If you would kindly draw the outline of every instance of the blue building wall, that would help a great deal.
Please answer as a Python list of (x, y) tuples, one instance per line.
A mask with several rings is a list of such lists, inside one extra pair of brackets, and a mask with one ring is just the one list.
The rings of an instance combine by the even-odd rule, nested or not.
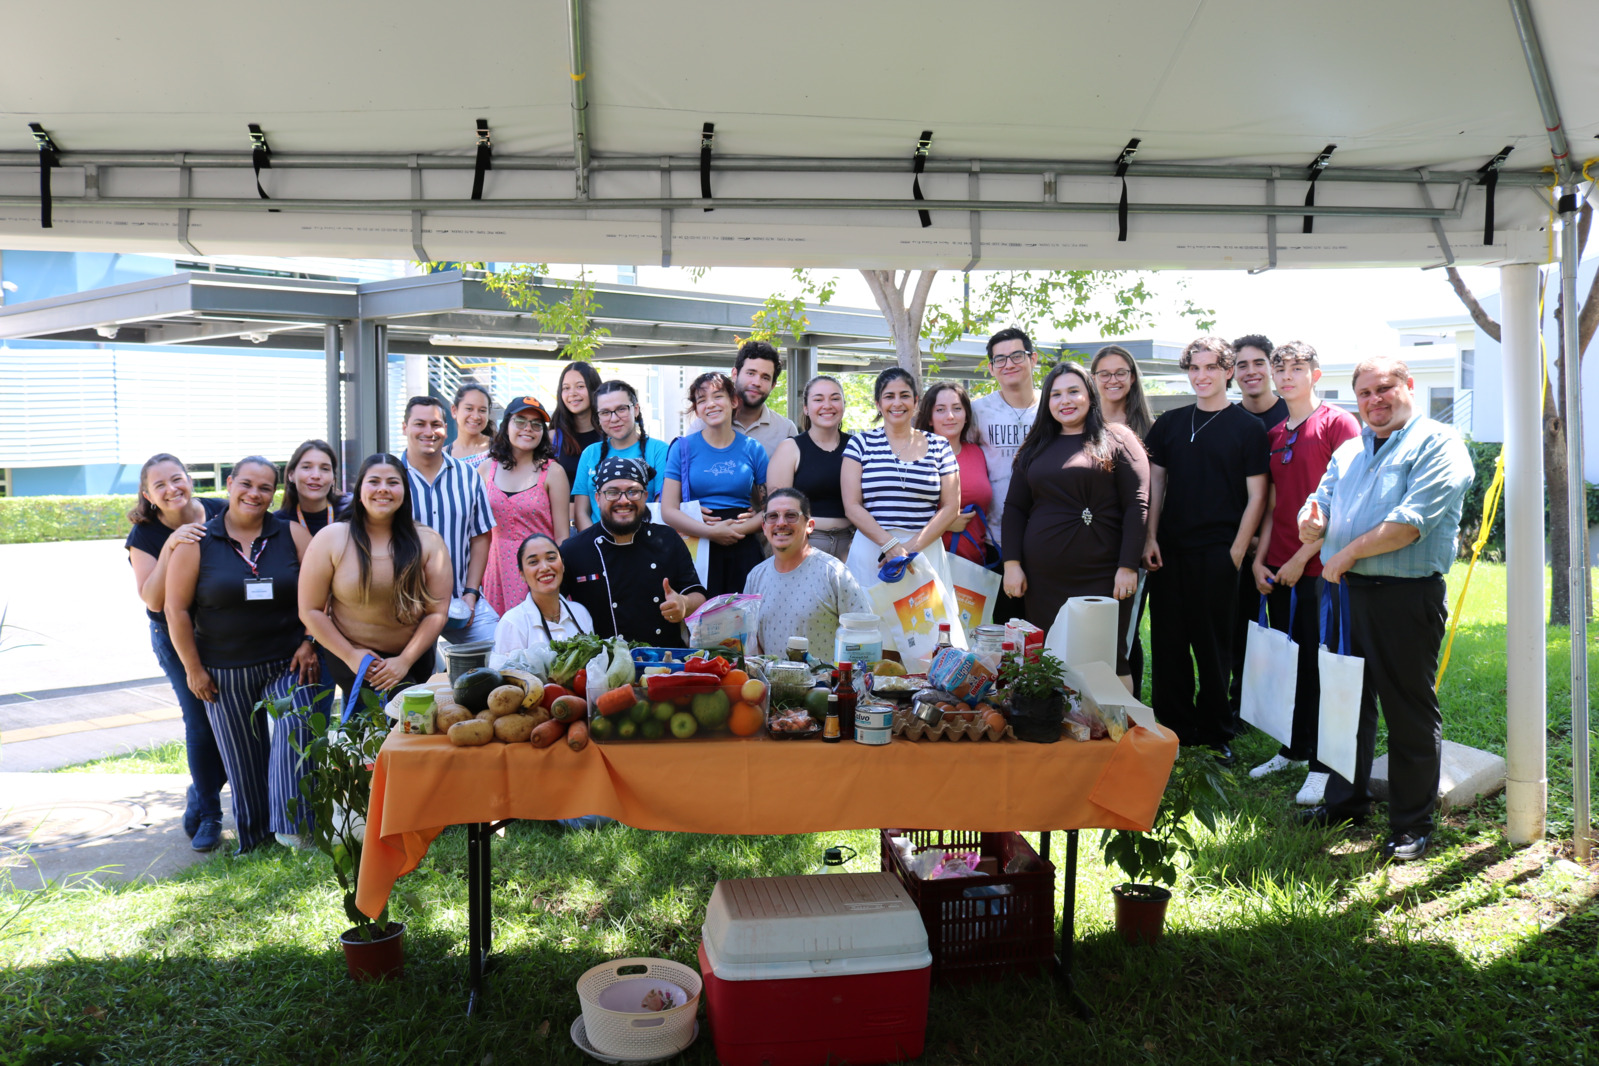
[(103, 495), (132, 494), (138, 491), (138, 467), (123, 464), (108, 463), (70, 466), (37, 468), (17, 468), (12, 471), (11, 493), (16, 496), (71, 495)]
[(64, 295), (92, 289), (171, 275), (174, 271), (174, 260), (147, 256), (104, 253), (19, 251), (6, 250), (0, 260), (1, 280), (13, 283), (17, 289), (7, 291), (7, 303), (16, 303)]

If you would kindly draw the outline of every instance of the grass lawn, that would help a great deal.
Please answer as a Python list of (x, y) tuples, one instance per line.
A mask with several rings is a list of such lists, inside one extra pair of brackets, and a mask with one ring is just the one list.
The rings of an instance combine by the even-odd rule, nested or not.
[[(1077, 974), (1096, 1021), (1077, 1021), (1055, 982), (1013, 980), (933, 993), (926, 1063), (1599, 1063), (1599, 915), (1594, 872), (1565, 860), (1559, 839), (1516, 850), (1504, 842), (1502, 799), (1447, 817), (1425, 862), (1381, 869), (1374, 858), (1381, 831), (1314, 832), (1291, 825), (1291, 797), (1301, 777), (1288, 772), (1262, 782), (1240, 781), (1235, 812), (1180, 880), (1162, 945), (1129, 949), (1112, 933), (1108, 887), (1119, 879), (1100, 864), (1087, 831), (1079, 880)], [(875, 857), (871, 832), (749, 838), (652, 833), (616, 827), (570, 834), (542, 824), (515, 823), (495, 846), (496, 951), (485, 1018), (464, 1018), (466, 918), (465, 831), (448, 830), (396, 892), (395, 916), (408, 924), (406, 980), (378, 988), (349, 983), (333, 938), (347, 925), (323, 858), (272, 847), (240, 860), (220, 855), (161, 884), (59, 890), (0, 929), (0, 1064), (66, 1062), (588, 1062), (565, 1035), (579, 1008), (573, 985), (584, 969), (611, 957), (654, 954), (692, 964), (705, 904), (716, 878), (809, 872), (826, 844), (839, 840)], [(1503, 567), (1479, 567), (1443, 690), (1446, 737), (1503, 752)], [(1564, 634), (1550, 634), (1550, 829), (1569, 835), (1570, 789)], [(1238, 744), (1241, 766), (1264, 760), (1276, 745), (1258, 734)], [(714, 1063), (708, 1034), (679, 1061)], [(0, 895), (0, 924), (19, 901)]]

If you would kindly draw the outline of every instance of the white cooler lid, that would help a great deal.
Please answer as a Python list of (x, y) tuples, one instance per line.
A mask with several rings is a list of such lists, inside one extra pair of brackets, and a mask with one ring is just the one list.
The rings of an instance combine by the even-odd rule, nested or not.
[(854, 973), (880, 973), (924, 968), (932, 965), (926, 932), (915, 905), (892, 872), (861, 874), (834, 874), (723, 880), (715, 885), (702, 930), (706, 957), (717, 978), (731, 981), (769, 980)]

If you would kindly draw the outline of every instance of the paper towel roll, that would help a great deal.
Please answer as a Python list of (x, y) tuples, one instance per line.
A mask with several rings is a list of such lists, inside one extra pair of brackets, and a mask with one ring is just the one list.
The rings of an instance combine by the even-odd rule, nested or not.
[(1070, 598), (1061, 608), (1046, 637), (1045, 646), (1068, 666), (1094, 662), (1104, 662), (1115, 668), (1119, 618), (1119, 602), (1110, 597), (1084, 596)]

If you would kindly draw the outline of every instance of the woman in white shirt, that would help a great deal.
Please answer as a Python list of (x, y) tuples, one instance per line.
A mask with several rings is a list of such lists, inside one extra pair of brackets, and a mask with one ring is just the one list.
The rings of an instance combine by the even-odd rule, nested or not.
[(490, 665), (497, 669), (516, 651), (594, 631), (592, 619), (586, 607), (559, 596), (565, 568), (557, 543), (550, 537), (541, 533), (534, 533), (525, 538), (519, 547), (517, 557), (519, 568), (529, 590), (529, 596), (506, 612), (500, 619), (496, 630), (494, 647), (490, 656)]

